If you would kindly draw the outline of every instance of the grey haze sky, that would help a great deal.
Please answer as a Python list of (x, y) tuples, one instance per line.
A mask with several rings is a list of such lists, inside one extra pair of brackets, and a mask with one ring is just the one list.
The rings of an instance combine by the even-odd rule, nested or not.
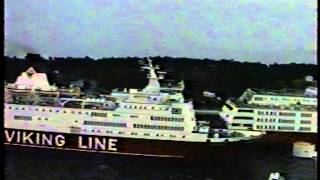
[(145, 50), (147, 49), (150, 56), (163, 56), (218, 59), (233, 59), (243, 61), (257, 61), (265, 63), (271, 63), (275, 62), (284, 63), (295, 62), (316, 64), (316, 13), (317, 5), (315, 0), (181, 0), (44, 0), (5, 0), (5, 51), (6, 55), (24, 56), (25, 52), (41, 53), (45, 56), (67, 56), (80, 57), (89, 56), (94, 58), (109, 57), (146, 56)]

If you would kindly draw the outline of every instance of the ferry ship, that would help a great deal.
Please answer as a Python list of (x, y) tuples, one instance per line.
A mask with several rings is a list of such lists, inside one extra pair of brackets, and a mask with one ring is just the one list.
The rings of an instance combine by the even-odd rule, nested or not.
[(255, 131), (275, 132), (304, 133), (317, 134), (317, 87), (308, 87), (305, 91), (289, 90), (268, 91), (260, 89), (247, 89), (239, 98), (227, 100), (221, 111), (220, 115), (227, 123), (228, 129), (256, 130)]
[(4, 125), (5, 144), (36, 147), (97, 152), (106, 153), (136, 155), (168, 157), (182, 157), (198, 155), (204, 149), (209, 150), (218, 148), (213, 145), (228, 145), (251, 142), (252, 140), (261, 138), (262, 132), (246, 130), (213, 129), (196, 121), (194, 108), (192, 101), (185, 100), (183, 94), (184, 86), (183, 82), (174, 87), (161, 87), (159, 80), (164, 78), (165, 72), (159, 71), (159, 66), (153, 66), (152, 61), (148, 58), (146, 64), (142, 68), (148, 71), (148, 83), (144, 89), (125, 89), (121, 91), (116, 89), (109, 94), (89, 99), (85, 94), (74, 88), (62, 89), (50, 84), (45, 73), (38, 73), (32, 67), (21, 74), (14, 83), (5, 84)]

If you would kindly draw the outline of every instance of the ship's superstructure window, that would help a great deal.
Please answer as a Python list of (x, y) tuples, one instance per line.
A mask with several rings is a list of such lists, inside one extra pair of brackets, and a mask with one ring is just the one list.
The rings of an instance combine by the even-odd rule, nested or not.
[(241, 112), (252, 113), (255, 111), (251, 109), (238, 109), (238, 112)]
[(172, 114), (181, 114), (182, 112), (183, 111), (179, 108), (172, 108)]
[(108, 122), (92, 121), (84, 121), (84, 125), (89, 125), (102, 126), (106, 126), (121, 127), (125, 127), (127, 126), (126, 123), (122, 123)]
[(279, 119), (279, 123), (293, 123), (291, 124), (295, 123), (295, 120)]
[(150, 129), (163, 130), (168, 130), (179, 131), (183, 131), (184, 129), (184, 127), (169, 126), (165, 126), (151, 125), (135, 124), (134, 123), (134, 128)]
[(262, 101), (264, 99), (261, 97), (254, 97), (254, 100), (257, 101)]
[(300, 124), (311, 124), (311, 121), (303, 120), (302, 121), (301, 119)]
[(310, 131), (312, 129), (309, 127), (300, 127), (299, 130), (302, 131)]
[(243, 124), (243, 127), (252, 127), (254, 125), (250, 124)]
[(113, 114), (113, 117), (120, 117), (120, 114)]
[(235, 116), (234, 119), (237, 120), (253, 120), (253, 117), (237, 116)]
[(138, 118), (138, 116), (136, 115), (130, 115), (131, 118)]
[(80, 127), (76, 127), (72, 126), (70, 128), (70, 132), (73, 133), (80, 133), (81, 132), (81, 128)]
[(92, 111), (91, 116), (96, 117), (107, 117), (107, 113), (106, 113), (93, 112)]
[(294, 127), (283, 126), (279, 126), (278, 129), (281, 130), (294, 130)]
[(280, 112), (279, 115), (282, 116), (295, 116), (296, 114), (295, 113), (285, 112)]
[(312, 114), (308, 113), (303, 113), (302, 112), (301, 117), (312, 117)]
[(151, 116), (151, 120), (158, 121), (168, 121), (179, 122), (183, 122), (184, 120), (184, 118), (180, 118), (170, 117), (163, 117), (155, 116)]
[(24, 120), (31, 121), (32, 119), (32, 117), (30, 116), (14, 116), (14, 119), (17, 120)]
[(233, 110), (233, 107), (227, 103), (225, 105), (229, 110)]

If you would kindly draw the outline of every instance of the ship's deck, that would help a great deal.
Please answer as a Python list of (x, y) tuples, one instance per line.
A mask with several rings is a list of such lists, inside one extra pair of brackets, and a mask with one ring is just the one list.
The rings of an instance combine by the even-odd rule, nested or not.
[(247, 102), (239, 100), (232, 100), (232, 104), (233, 102), (237, 107), (244, 108), (264, 109), (277, 109), (281, 110), (298, 111), (315, 111), (317, 110), (317, 106), (307, 105), (295, 105), (285, 106), (267, 105), (249, 104)]

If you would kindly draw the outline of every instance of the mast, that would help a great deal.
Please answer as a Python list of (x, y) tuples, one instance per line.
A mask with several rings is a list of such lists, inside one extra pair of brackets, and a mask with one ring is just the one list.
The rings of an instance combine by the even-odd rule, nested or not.
[(148, 73), (147, 77), (149, 80), (147, 86), (141, 91), (148, 93), (156, 93), (160, 92), (161, 87), (159, 81), (161, 79), (163, 79), (163, 76), (158, 76), (155, 70), (160, 68), (153, 66), (152, 61), (149, 57), (147, 58), (148, 62), (148, 66), (145, 66), (141, 68), (149, 70), (149, 75)]

